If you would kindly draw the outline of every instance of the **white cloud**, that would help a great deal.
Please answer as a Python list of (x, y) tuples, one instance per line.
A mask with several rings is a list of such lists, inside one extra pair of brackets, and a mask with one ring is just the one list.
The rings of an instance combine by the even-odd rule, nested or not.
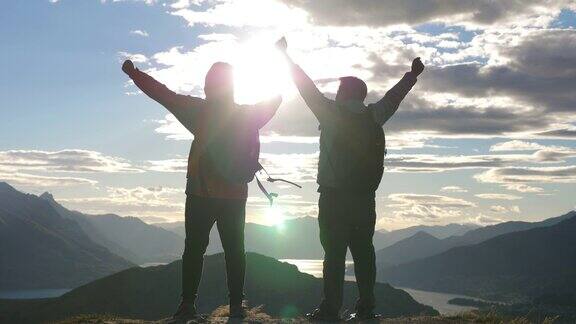
[(24, 170), (28, 171), (69, 172), (101, 172), (106, 173), (129, 172), (143, 172), (139, 168), (135, 167), (128, 161), (124, 159), (105, 155), (99, 152), (86, 150), (72, 149), (65, 149), (67, 150), (55, 151), (25, 150), (18, 150), (0, 151), (0, 171), (20, 171)]
[(299, 183), (316, 181), (316, 177), (319, 152), (315, 152), (317, 153), (305, 154), (283, 154), (261, 153), (260, 157), (260, 161), (264, 167), (270, 174), (273, 178), (284, 178), (284, 179)]
[(210, 33), (212, 34), (208, 34), (198, 35), (198, 38), (207, 41), (232, 41), (237, 40), (237, 38), (234, 34), (226, 33)]
[(492, 225), (502, 222), (503, 220), (498, 218), (487, 216), (483, 214), (480, 214), (479, 216), (469, 219), (470, 222), (476, 224), (483, 226)]
[(513, 140), (511, 141), (501, 142), (493, 145), (490, 147), (490, 151), (531, 151), (538, 150), (542, 149), (546, 147), (537, 143), (518, 140)]
[(539, 187), (531, 186), (525, 184), (511, 183), (505, 183), (507, 184), (502, 184), (503, 187), (509, 190), (511, 190), (526, 193), (538, 193), (542, 195), (543, 195), (544, 189)]
[(457, 192), (459, 193), (468, 192), (468, 190), (463, 188), (459, 186), (446, 186), (441, 188), (441, 191), (446, 192)]
[(35, 188), (38, 187), (46, 188), (67, 187), (85, 185), (93, 185), (97, 183), (97, 181), (84, 178), (74, 177), (43, 176), (24, 173), (14, 172), (7, 173), (0, 170), (0, 181), (7, 182), (16, 185)]
[(280, 2), (267, 0), (215, 0), (207, 10), (203, 11), (197, 11), (185, 8), (183, 1), (176, 5), (177, 10), (171, 13), (184, 18), (192, 27), (196, 24), (202, 24), (211, 26), (218, 25), (223, 25), (237, 27), (253, 26), (258, 27), (279, 27), (295, 25), (301, 25), (306, 23), (306, 14), (301, 10), (292, 9)]
[(493, 205), (489, 208), (491, 212), (498, 213), (518, 213), (521, 211), (520, 210), (519, 206), (513, 206), (507, 207), (499, 205)]
[(97, 214), (114, 213), (126, 216), (145, 217), (160, 217), (175, 220), (183, 218), (185, 197), (183, 189), (179, 189), (159, 186), (157, 187), (135, 187), (131, 188), (113, 187), (106, 187), (106, 195), (89, 197), (64, 198), (57, 200), (68, 207), (80, 210), (87, 213)]
[(147, 170), (161, 172), (187, 172), (187, 159), (169, 159), (167, 160), (155, 160), (147, 161)]
[(514, 185), (522, 184), (545, 183), (576, 183), (576, 166), (570, 165), (571, 166), (549, 167), (515, 167), (493, 168), (474, 176), (478, 181), (486, 183), (497, 183), (514, 188)]
[(128, 59), (135, 63), (144, 63), (148, 62), (148, 58), (145, 55), (141, 54), (135, 54), (122, 51), (121, 50), (118, 54), (122, 60)]
[(522, 199), (522, 197), (515, 195), (507, 194), (487, 193), (483, 193), (485, 194), (476, 194), (475, 196), (479, 198), (485, 199), (498, 200), (517, 200)]
[(144, 37), (148, 37), (149, 36), (148, 32), (147, 32), (143, 30), (134, 30), (130, 31), (130, 34), (136, 35)]
[(477, 207), (474, 203), (462, 199), (438, 195), (405, 194), (391, 194), (387, 197), (394, 203), (387, 206), (394, 209), (394, 214), (397, 218), (408, 219), (417, 219), (425, 221), (436, 220), (444, 218), (457, 218), (463, 216), (463, 210), (472, 207)]
[(165, 134), (167, 139), (174, 140), (191, 140), (194, 138), (191, 132), (187, 129), (177, 120), (175, 116), (171, 114), (167, 114), (164, 119), (157, 121), (159, 125), (155, 130), (155, 132), (161, 134)]

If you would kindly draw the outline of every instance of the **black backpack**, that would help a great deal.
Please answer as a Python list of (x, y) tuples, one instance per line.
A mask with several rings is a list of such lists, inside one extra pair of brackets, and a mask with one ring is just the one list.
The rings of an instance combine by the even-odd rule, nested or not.
[(330, 164), (336, 178), (339, 189), (356, 192), (374, 192), (378, 187), (383, 176), (384, 164), (384, 157), (386, 153), (384, 132), (381, 126), (374, 121), (372, 109), (370, 106), (361, 113), (350, 112), (343, 107), (338, 106), (336, 113), (336, 122), (333, 128), (333, 144), (330, 150), (321, 150), (321, 154), (327, 154), (324, 158), (326, 162)]

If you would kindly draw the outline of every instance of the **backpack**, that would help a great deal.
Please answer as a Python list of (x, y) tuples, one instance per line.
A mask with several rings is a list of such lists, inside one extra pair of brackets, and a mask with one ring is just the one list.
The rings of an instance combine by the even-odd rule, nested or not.
[(336, 122), (333, 128), (333, 142), (330, 150), (321, 150), (321, 154), (326, 155), (320, 159), (325, 160), (331, 167), (334, 172), (339, 189), (356, 192), (375, 192), (382, 179), (384, 167), (384, 157), (386, 153), (384, 132), (381, 126), (374, 121), (372, 110), (370, 106), (361, 113), (350, 112), (343, 107), (339, 106), (336, 112)]
[(269, 193), (262, 184), (256, 175), (256, 173), (262, 170), (267, 174), (267, 181), (271, 182), (282, 181), (300, 188), (302, 187), (295, 183), (282, 179), (272, 178), (259, 162), (260, 147), (259, 132), (258, 128), (254, 126), (242, 119), (242, 115), (238, 109), (225, 118), (221, 118), (217, 124), (213, 123), (218, 131), (211, 134), (207, 143), (203, 156), (206, 162), (211, 165), (211, 169), (227, 182), (237, 184), (245, 184), (251, 182), (255, 177), (261, 191), (266, 195), (272, 205), (274, 198), (278, 196), (276, 193)]

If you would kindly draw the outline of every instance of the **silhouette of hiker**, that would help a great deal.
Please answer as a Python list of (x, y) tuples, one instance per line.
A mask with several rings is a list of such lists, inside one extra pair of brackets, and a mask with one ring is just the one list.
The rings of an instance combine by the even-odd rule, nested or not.
[(128, 60), (123, 63), (122, 69), (144, 93), (168, 109), (194, 136), (189, 156), (186, 189), (185, 222), (186, 235), (182, 266), (182, 300), (174, 316), (177, 320), (185, 320), (197, 316), (195, 302), (202, 273), (204, 255), (209, 242), (209, 234), (212, 227), (216, 222), (225, 255), (230, 307), (230, 317), (242, 318), (246, 315), (243, 303), (244, 296), (245, 258), (244, 241), (245, 209), (248, 189), (247, 183), (251, 181), (260, 167), (258, 162), (259, 148), (258, 130), (268, 122), (276, 112), (281, 102), (281, 96), (250, 106), (241, 106), (234, 103), (234, 91), (231, 65), (220, 62), (213, 64), (206, 75), (204, 90), (206, 99), (177, 94), (145, 73), (135, 68), (132, 62)]
[(378, 317), (373, 312), (375, 305), (374, 289), (376, 272), (374, 247), (372, 241), (374, 233), (376, 217), (375, 204), (375, 192), (382, 178), (385, 149), (385, 139), (382, 127), (398, 109), (400, 103), (417, 81), (417, 77), (425, 68), (418, 57), (412, 63), (412, 69), (378, 102), (365, 106), (363, 102), (367, 94), (367, 86), (362, 80), (349, 76), (340, 78), (340, 84), (334, 101), (325, 97), (301, 68), (292, 61), (286, 52), (287, 46), (286, 40), (282, 38), (275, 44), (285, 55), (291, 67), (293, 79), (303, 99), (319, 121), (321, 131), (320, 140), (320, 152), (317, 182), (319, 186), (319, 215), (320, 239), (324, 250), (323, 277), (324, 284), (323, 299), (319, 307), (307, 316), (311, 320), (333, 321), (340, 319), (339, 313), (342, 304), (346, 254), (348, 246), (353, 256), (355, 273), (359, 292), (359, 298), (356, 305), (355, 319), (369, 319)]

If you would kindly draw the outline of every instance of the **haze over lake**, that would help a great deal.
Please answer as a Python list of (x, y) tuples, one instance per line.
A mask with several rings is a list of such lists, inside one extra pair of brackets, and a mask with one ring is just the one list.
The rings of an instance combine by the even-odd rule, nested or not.
[[(473, 297), (461, 295), (440, 293), (400, 287), (396, 287), (404, 290), (420, 303), (431, 306), (437, 310), (442, 314), (449, 315), (456, 314), (460, 312), (476, 309), (475, 307), (453, 305), (448, 303), (449, 300), (458, 297), (463, 298), (478, 299)], [(294, 265), (302, 272), (307, 273), (319, 278), (322, 278), (322, 264), (323, 260), (310, 260), (288, 259), (283, 259), (279, 261), (290, 263)], [(346, 275), (344, 280), (351, 281), (355, 281), (355, 277), (352, 275)], [(353, 265), (353, 261), (347, 261), (346, 266)]]

